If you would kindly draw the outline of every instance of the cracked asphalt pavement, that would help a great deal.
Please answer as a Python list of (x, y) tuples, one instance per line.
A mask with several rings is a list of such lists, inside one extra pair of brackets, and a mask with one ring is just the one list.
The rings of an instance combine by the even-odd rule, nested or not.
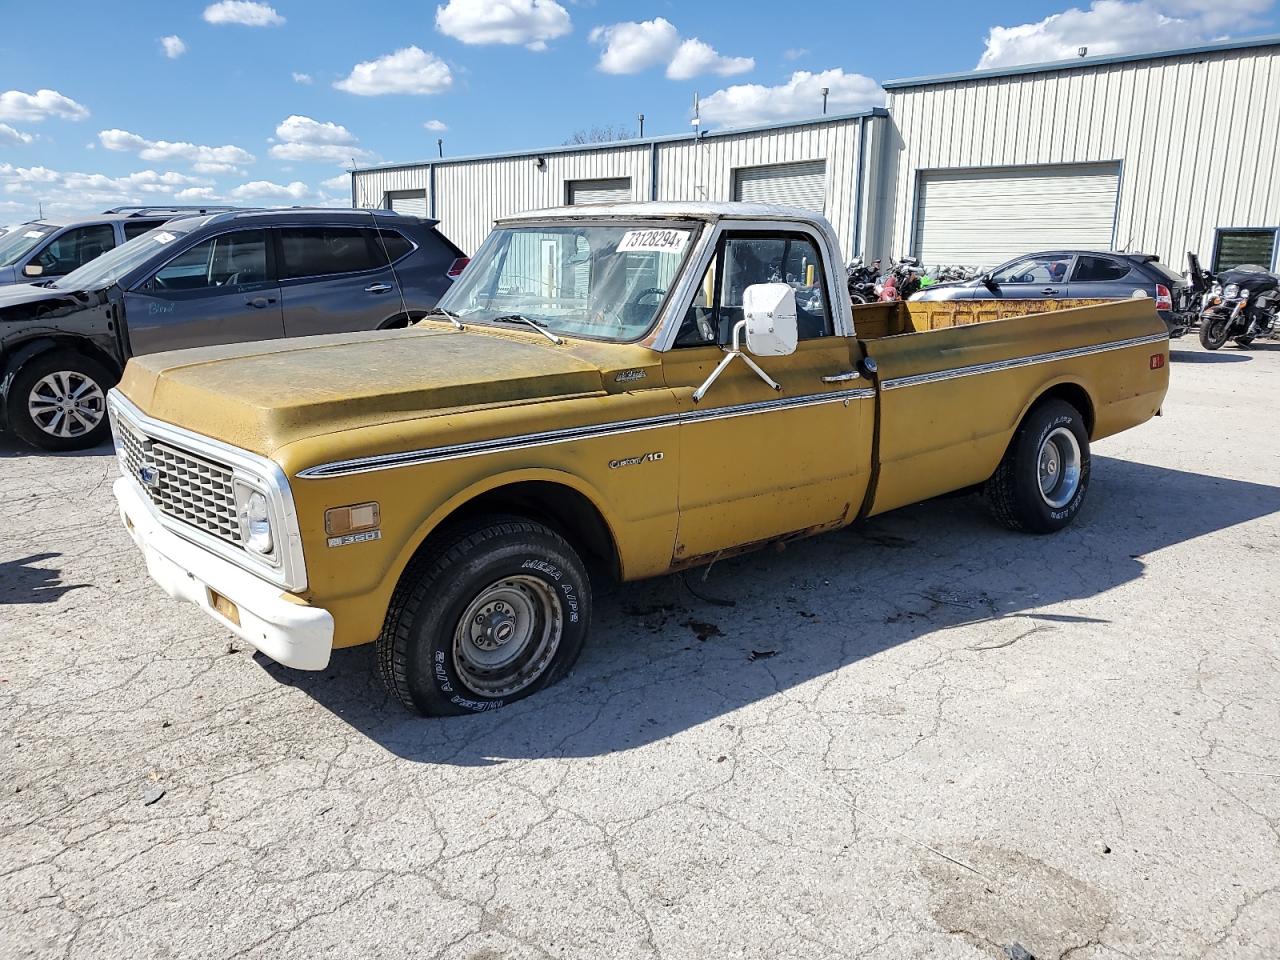
[(1003, 532), (973, 496), (938, 500), (795, 546), (716, 563), (709, 574), (600, 588), (593, 637), (571, 677), (535, 698), (489, 715), (441, 721), (409, 717), (379, 688), (369, 647), (342, 652), (322, 674), (293, 673), (253, 654), (192, 607), (168, 600), (149, 580), (113, 509), (111, 451), (40, 457), (0, 439), (0, 957), (191, 957), (574, 958), (1006, 957), (1064, 958), (1273, 958), (1280, 954), (1280, 648), (1275, 577), (1280, 531), (1274, 416), (1280, 405), (1280, 345), (1207, 354), (1189, 339), (1176, 343), (1165, 417), (1094, 447), (1094, 481), (1080, 522), (1064, 533), (1042, 539)]

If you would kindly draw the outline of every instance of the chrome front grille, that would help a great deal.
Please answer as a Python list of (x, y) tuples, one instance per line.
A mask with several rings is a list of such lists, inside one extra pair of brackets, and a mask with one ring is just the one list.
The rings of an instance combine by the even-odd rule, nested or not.
[(137, 433), (128, 424), (117, 418), (115, 427), (124, 450), (128, 472), (155, 506), (166, 515), (237, 546), (242, 546), (241, 529), (238, 521), (231, 468)]

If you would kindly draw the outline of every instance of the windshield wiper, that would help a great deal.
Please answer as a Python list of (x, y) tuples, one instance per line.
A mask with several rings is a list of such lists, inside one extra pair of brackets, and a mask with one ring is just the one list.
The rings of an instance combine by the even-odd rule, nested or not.
[(465, 330), (465, 326), (457, 316), (451, 312), (436, 305), (427, 315), (439, 315), (443, 316), (449, 320), (457, 330), (461, 331)]
[(563, 339), (549, 330), (546, 323), (518, 314), (510, 314), (493, 318), (493, 322), (508, 322), (521, 323), (529, 326), (536, 330), (556, 345), (564, 343)]

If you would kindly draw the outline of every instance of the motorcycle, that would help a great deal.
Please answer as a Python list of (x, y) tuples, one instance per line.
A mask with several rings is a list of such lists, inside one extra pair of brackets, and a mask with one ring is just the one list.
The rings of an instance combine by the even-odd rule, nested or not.
[(1208, 292), (1204, 294), (1200, 310), (1200, 341), (1206, 349), (1217, 350), (1233, 339), (1238, 346), (1247, 348), (1257, 337), (1275, 337), (1280, 331), (1280, 276), (1256, 265), (1243, 265), (1208, 277), (1212, 280)]
[(856, 306), (873, 302), (878, 298), (875, 288), (880, 270), (880, 260), (876, 260), (869, 264), (865, 264), (862, 258), (858, 256), (847, 266), (847, 287), (851, 302)]
[(889, 272), (884, 275), (874, 287), (874, 291), (881, 302), (893, 302), (907, 299), (921, 288), (924, 271), (915, 257), (903, 257), (891, 265)]

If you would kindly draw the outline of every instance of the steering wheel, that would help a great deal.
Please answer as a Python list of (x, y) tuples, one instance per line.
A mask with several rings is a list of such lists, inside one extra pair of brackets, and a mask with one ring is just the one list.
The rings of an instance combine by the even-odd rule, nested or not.
[(633, 316), (648, 305), (644, 301), (649, 298), (655, 298), (652, 306), (656, 307), (667, 293), (666, 288), (650, 287), (639, 290), (628, 299), (619, 314), (620, 323), (625, 326), (631, 325)]

